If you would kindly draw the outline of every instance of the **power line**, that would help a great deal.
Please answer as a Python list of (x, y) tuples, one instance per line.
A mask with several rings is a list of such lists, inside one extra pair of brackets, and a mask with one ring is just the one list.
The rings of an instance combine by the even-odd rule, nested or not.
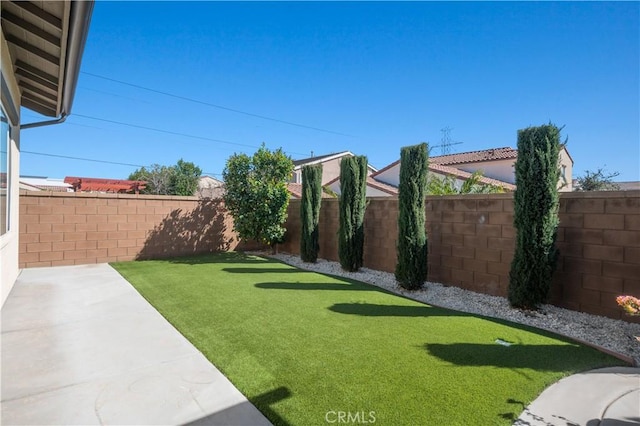
[(187, 97), (166, 92), (123, 81), (84, 71), (80, 73), (94, 77), (118, 83), (124, 85), (174, 98), (189, 102), (195, 103), (248, 116), (298, 127), (353, 138), (355, 136), (339, 132), (301, 124), (283, 120), (248, 112), (207, 102)]
[[(84, 115), (82, 114), (74, 113), (73, 116), (120, 125), (135, 128), (157, 132), (167, 134), (189, 138), (214, 142), (217, 142), (226, 144), (251, 148), (260, 148), (259, 146), (239, 143), (218, 139), (188, 134), (161, 129), (145, 126), (101, 118)], [(289, 154), (304, 155), (304, 154), (293, 152), (285, 152)]]
[(33, 155), (37, 155), (51, 157), (67, 159), (74, 160), (78, 160), (92, 162), (109, 164), (127, 166), (140, 168), (141, 167), (147, 167), (137, 164), (123, 163), (104, 160), (91, 159), (78, 157), (68, 156), (55, 154), (36, 152), (22, 150), (19, 152)]
[[(38, 155), (42, 156), (67, 159), (78, 161), (83, 161), (116, 165), (126, 166), (139, 168), (144, 167), (149, 167), (149, 165), (145, 166), (139, 164), (135, 164), (118, 162), (103, 160), (92, 159), (79, 157), (69, 156), (47, 153), (38, 152), (21, 150), (20, 152), (24, 154)], [(203, 172), (202, 175), (208, 175), (221, 176), (221, 173)]]

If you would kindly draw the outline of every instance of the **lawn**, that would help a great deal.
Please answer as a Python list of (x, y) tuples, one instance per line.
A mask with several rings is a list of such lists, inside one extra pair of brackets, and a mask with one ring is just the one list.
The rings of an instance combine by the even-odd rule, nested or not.
[[(158, 261), (124, 262), (112, 264), (137, 290), (214, 364), (275, 424), (304, 425), (337, 423), (340, 412), (346, 413), (342, 419), (380, 425), (431, 425), (508, 424), (548, 385), (569, 374), (603, 366), (623, 365), (621, 361), (547, 332), (512, 323), (430, 306), (391, 294), (369, 284), (300, 270), (271, 259), (234, 253), (220, 254)], [(495, 344), (497, 338), (514, 344), (510, 346)]]

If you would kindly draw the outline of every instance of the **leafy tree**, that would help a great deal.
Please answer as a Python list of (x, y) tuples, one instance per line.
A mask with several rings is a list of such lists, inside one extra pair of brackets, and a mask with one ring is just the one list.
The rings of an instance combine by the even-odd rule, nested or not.
[(481, 183), (480, 180), (483, 176), (483, 174), (480, 170), (474, 172), (470, 178), (464, 181), (459, 190), (456, 185), (456, 178), (452, 176), (446, 176), (441, 178), (434, 175), (429, 175), (427, 179), (426, 189), (427, 195), (445, 195), (501, 193), (506, 192), (502, 187), (488, 184)]
[(143, 167), (130, 174), (128, 178), (130, 180), (141, 180), (147, 182), (146, 188), (139, 192), (146, 194), (165, 195), (171, 195), (171, 184), (172, 176), (174, 171), (172, 167), (165, 166), (157, 164), (153, 164), (149, 168)]
[(227, 161), (223, 174), (226, 190), (224, 197), (225, 205), (234, 219), (234, 229), (241, 238), (255, 240), (262, 243), (268, 244), (275, 248), (275, 244), (282, 241), (286, 230), (283, 225), (287, 217), (287, 207), (289, 203), (289, 193), (287, 189), (287, 184), (292, 174), (293, 164), (291, 158), (284, 154), (281, 148), (275, 151), (270, 151), (264, 145), (251, 157), (245, 154), (234, 154)]
[(576, 177), (576, 191), (598, 191), (619, 190), (620, 188), (617, 184), (613, 182), (613, 178), (619, 176), (619, 172), (615, 172), (607, 174), (603, 168), (597, 168), (599, 169), (596, 171), (585, 170), (584, 175)]
[(366, 156), (343, 157), (340, 164), (340, 184), (341, 194), (339, 200), (339, 234), (338, 243), (339, 258), (342, 268), (348, 271), (357, 271), (363, 265), (364, 239), (364, 219), (366, 207), (366, 185), (368, 161)]
[(560, 128), (550, 124), (537, 127), (531, 127), (518, 131), (518, 140), (517, 144), (518, 154), (515, 166), (516, 189), (514, 195), (514, 225), (516, 229), (516, 246), (509, 277), (508, 298), (512, 306), (527, 309), (534, 309), (546, 301), (551, 284), (552, 275), (556, 265), (558, 253), (555, 243), (558, 224), (559, 197), (557, 183), (560, 175), (559, 164), (559, 153), (562, 147), (560, 140)]
[(146, 194), (165, 195), (179, 195), (190, 196), (195, 194), (198, 185), (198, 181), (202, 173), (201, 169), (191, 162), (186, 162), (181, 159), (173, 166), (167, 166), (156, 164), (151, 165), (149, 168), (141, 167), (129, 175), (128, 180), (142, 180), (147, 182), (146, 188), (140, 192)]
[(420, 288), (426, 280), (428, 271), (427, 262), (428, 251), (426, 229), (425, 200), (425, 193), (428, 170), (428, 151), (426, 142), (415, 146), (403, 147), (401, 151), (399, 193), (398, 240), (397, 252), (398, 256), (395, 274), (396, 279), (402, 287), (411, 290)]
[(309, 262), (316, 263), (319, 250), (319, 215), (323, 190), (321, 182), (322, 178), (322, 164), (308, 165), (302, 167), (302, 185), (301, 208), (301, 220), (302, 224), (301, 229), (300, 247), (301, 259), (305, 262)]
[(171, 195), (177, 195), (190, 196), (194, 195), (198, 187), (198, 182), (202, 172), (202, 170), (192, 162), (186, 162), (180, 159), (174, 167), (173, 165), (173, 172), (171, 175), (170, 181)]

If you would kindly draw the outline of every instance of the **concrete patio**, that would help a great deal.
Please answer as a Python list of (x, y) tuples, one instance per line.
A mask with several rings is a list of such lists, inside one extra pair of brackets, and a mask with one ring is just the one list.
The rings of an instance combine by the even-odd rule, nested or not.
[(24, 269), (1, 311), (1, 424), (65, 424), (147, 424), (270, 425), (269, 421), (192, 345), (134, 290), (132, 286), (107, 264)]

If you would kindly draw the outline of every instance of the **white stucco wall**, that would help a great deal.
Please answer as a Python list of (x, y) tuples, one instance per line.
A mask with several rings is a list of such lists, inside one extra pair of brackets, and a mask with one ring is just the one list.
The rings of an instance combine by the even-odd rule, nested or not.
[[(19, 153), (19, 115), (12, 124), (12, 133), (8, 148), (8, 153), (10, 160), (8, 173), (11, 184), (8, 194), (9, 209), (8, 213), (10, 227), (6, 233), (0, 237), (0, 305), (1, 307), (12, 289), (19, 272), (18, 265), (18, 258), (19, 248), (18, 244), (19, 232), (19, 166), (20, 162)], [(5, 110), (12, 108), (19, 113), (20, 109), (18, 102), (20, 98), (17, 82), (14, 75), (8, 47), (0, 31), (1, 71), (1, 77), (8, 89), (8, 93), (4, 93), (2, 97)], [(5, 101), (12, 102), (13, 106), (5, 105)], [(9, 115), (8, 119), (11, 123), (13, 118)]]

